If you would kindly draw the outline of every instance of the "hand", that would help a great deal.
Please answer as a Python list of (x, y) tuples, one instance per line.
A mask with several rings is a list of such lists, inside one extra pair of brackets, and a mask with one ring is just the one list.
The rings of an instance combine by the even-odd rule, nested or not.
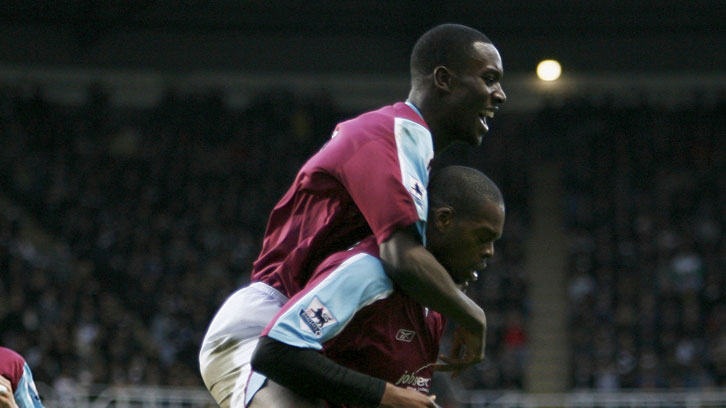
[(383, 397), (381, 401), (380, 407), (385, 408), (440, 408), (435, 402), (435, 395), (428, 396), (413, 390), (405, 388), (397, 387), (390, 383), (386, 383), (386, 386)]
[(486, 327), (481, 331), (472, 331), (463, 327), (457, 327), (454, 333), (453, 345), (449, 356), (443, 355), (438, 356), (445, 364), (438, 363), (434, 366), (437, 371), (452, 371), (452, 379), (461, 374), (461, 371), (478, 363), (483, 361), (486, 341)]
[(14, 398), (11, 382), (3, 376), (0, 376), (0, 408), (18, 408)]

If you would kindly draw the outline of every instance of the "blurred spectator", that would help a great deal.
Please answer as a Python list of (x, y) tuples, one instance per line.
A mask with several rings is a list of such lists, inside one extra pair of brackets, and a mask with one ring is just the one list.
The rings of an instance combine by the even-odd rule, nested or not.
[(572, 103), (552, 118), (564, 132), (571, 155), (566, 155), (567, 219), (570, 236), (570, 298), (573, 353), (572, 382), (574, 387), (606, 389), (667, 387), (672, 388), (726, 385), (723, 368), (718, 364), (721, 330), (709, 330), (709, 321), (724, 321), (726, 246), (722, 231), (726, 225), (726, 190), (723, 177), (726, 169), (726, 147), (723, 142), (725, 112), (723, 103), (710, 109), (704, 106), (669, 112), (643, 106), (637, 108), (589, 107)]

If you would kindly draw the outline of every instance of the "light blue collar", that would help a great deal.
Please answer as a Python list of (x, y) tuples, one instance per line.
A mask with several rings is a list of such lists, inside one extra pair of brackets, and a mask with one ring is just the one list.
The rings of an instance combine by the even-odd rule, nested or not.
[(407, 100), (406, 102), (405, 100), (405, 104), (412, 108), (422, 119), (424, 119), (421, 113), (417, 107), (411, 102)]

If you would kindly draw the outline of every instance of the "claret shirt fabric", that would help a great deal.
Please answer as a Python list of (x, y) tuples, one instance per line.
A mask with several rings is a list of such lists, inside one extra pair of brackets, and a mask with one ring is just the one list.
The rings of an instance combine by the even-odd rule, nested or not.
[[(398, 386), (410, 388), (426, 394), (430, 391), (431, 381), (445, 324), (445, 318), (437, 312), (429, 310), (403, 294), (387, 276), (378, 258), (378, 248), (375, 238), (371, 236), (352, 248), (332, 255), (317, 268), (307, 286), (284, 306), (263, 333), (273, 339), (297, 347), (317, 349), (341, 365), (390, 382)], [(254, 373), (250, 383), (253, 387), (261, 385), (261, 374)], [(253, 395), (255, 390), (249, 389), (248, 394)]]
[(396, 103), (343, 122), (337, 126), (330, 141), (306, 163), (297, 175), (292, 186), (274, 208), (268, 221), (261, 253), (254, 265), (250, 280), (266, 283), (289, 297), (298, 292), (307, 282), (314, 267), (329, 255), (349, 247), (372, 233), (378, 244), (383, 243), (397, 229), (416, 224), (422, 240), (428, 207), (426, 190), (433, 151), (432, 136), (423, 119), (413, 106), (406, 103)]

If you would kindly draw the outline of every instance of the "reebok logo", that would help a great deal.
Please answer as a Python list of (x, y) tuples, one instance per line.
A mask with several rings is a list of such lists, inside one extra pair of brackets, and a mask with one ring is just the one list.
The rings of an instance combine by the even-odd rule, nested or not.
[(396, 335), (396, 340), (402, 341), (405, 342), (411, 342), (416, 334), (415, 331), (403, 329), (399, 329), (399, 330)]

